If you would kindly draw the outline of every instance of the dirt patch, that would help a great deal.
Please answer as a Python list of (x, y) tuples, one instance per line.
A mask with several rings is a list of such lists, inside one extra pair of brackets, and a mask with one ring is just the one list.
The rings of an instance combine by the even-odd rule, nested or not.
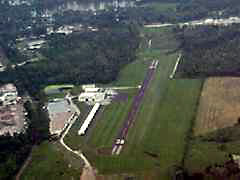
[(83, 172), (81, 176), (80, 180), (96, 180), (96, 172), (91, 168), (85, 168), (84, 167)]
[(107, 156), (111, 155), (112, 151), (112, 147), (103, 147), (105, 148), (101, 148), (97, 149), (97, 153), (100, 155), (107, 155)]
[(219, 129), (232, 126), (238, 123), (240, 116), (240, 78), (227, 77), (223, 78), (211, 78), (207, 79), (204, 85), (203, 90), (201, 95), (200, 104), (198, 110), (195, 128), (194, 129), (194, 135), (198, 135), (213, 131)]

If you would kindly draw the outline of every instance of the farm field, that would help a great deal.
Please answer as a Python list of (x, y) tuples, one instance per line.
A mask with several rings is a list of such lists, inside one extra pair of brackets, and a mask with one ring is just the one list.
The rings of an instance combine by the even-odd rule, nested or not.
[(216, 164), (221, 165), (229, 159), (229, 154), (240, 154), (240, 143), (239, 139), (240, 135), (240, 128), (238, 118), (239, 120), (239, 103), (240, 93), (239, 88), (240, 78), (230, 77), (220, 77), (222, 78), (212, 77), (214, 78), (209, 78), (205, 81), (202, 92), (196, 120), (195, 125), (193, 131), (194, 136), (190, 142), (189, 150), (186, 156), (185, 163), (185, 167), (191, 172), (203, 172), (208, 167), (216, 165)]
[(239, 103), (240, 94), (239, 88), (240, 78), (230, 77), (223, 77), (219, 78), (215, 77), (213, 78), (209, 78), (205, 81), (202, 92), (199, 106), (193, 133), (194, 135), (190, 143), (189, 150), (186, 156), (185, 163), (185, 168), (192, 172), (197, 172), (204, 171), (208, 167), (216, 165), (216, 164), (221, 165), (229, 159), (229, 154), (240, 154), (240, 145), (239, 136), (240, 128), (238, 119), (239, 119)]
[(119, 156), (110, 156), (109, 151), (117, 134), (122, 126), (122, 122), (124, 121), (129, 110), (133, 98), (136, 93), (136, 90), (127, 91), (128, 97), (128, 102), (115, 102), (101, 110), (85, 138), (72, 134), (64, 140), (73, 148), (77, 149), (81, 148), (91, 162), (98, 170), (100, 174), (112, 174), (133, 173), (136, 178), (143, 179), (147, 178), (156, 179), (170, 179), (169, 173), (174, 165), (181, 165), (182, 160), (186, 143), (186, 139), (192, 123), (195, 117), (196, 107), (201, 90), (202, 80), (194, 80), (182, 79), (170, 80), (169, 77), (176, 61), (178, 54), (174, 53), (167, 54), (168, 51), (172, 51), (176, 47), (176, 43), (168, 43), (173, 40), (170, 31), (171, 29), (163, 28), (165, 29), (144, 29), (143, 33), (146, 38), (142, 41), (146, 43), (149, 38), (153, 39), (152, 46), (149, 50), (143, 45), (139, 52), (137, 60), (123, 69), (117, 81), (112, 84), (124, 86), (128, 85), (133, 86), (139, 85), (143, 80), (150, 62), (154, 59), (158, 59), (159, 63), (158, 67), (143, 100), (133, 127), (130, 128), (126, 143), (122, 152)]
[(240, 78), (228, 77), (223, 77), (225, 78), (219, 77), (221, 78), (211, 78), (207, 79), (204, 85), (203, 90), (201, 95), (200, 104), (197, 115), (196, 124), (194, 131), (195, 135), (199, 135), (202, 134), (227, 127), (232, 126), (237, 123), (240, 116), (240, 108), (239, 104), (240, 96)]

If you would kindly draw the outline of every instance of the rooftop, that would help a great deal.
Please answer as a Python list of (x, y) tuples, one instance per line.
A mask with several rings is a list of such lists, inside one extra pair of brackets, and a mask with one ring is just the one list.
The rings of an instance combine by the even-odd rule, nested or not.
[(68, 102), (67, 100), (56, 100), (58, 101), (50, 102), (49, 102), (47, 107), (49, 114), (50, 120), (50, 133), (53, 134), (60, 134), (64, 129), (66, 126), (69, 120), (75, 112), (74, 110)]
[(0, 92), (4, 93), (5, 92), (14, 92), (12, 91), (17, 92), (17, 89), (14, 84), (7, 84), (0, 87)]
[(5, 133), (10, 133), (10, 135), (13, 135), (15, 133), (20, 133), (22, 130), (24, 126), (25, 118), (24, 112), (24, 108), (22, 104), (18, 103), (18, 104), (7, 106), (0, 106), (0, 135), (7, 134)]

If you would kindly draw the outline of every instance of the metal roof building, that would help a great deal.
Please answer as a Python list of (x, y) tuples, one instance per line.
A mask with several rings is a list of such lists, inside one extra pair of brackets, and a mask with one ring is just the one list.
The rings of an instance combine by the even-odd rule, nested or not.
[(72, 109), (71, 105), (68, 104), (67, 100), (56, 100), (58, 101), (48, 103), (47, 110), (48, 108), (49, 116), (51, 121), (50, 122), (49, 129), (51, 134), (55, 134), (59, 135), (66, 127), (69, 121), (75, 112), (74, 109)]
[(87, 132), (86, 131), (94, 117), (100, 107), (100, 103), (96, 103), (93, 107), (91, 111), (86, 119), (82, 125), (79, 131), (78, 132), (79, 135), (83, 135)]

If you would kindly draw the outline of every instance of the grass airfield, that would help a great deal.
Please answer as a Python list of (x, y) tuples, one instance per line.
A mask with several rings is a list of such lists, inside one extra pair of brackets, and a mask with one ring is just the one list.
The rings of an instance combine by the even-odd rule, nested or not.
[[(174, 50), (176, 44), (173, 43), (174, 39), (171, 34), (170, 29), (167, 28), (163, 29), (143, 29), (144, 36), (148, 38), (143, 40), (142, 49), (139, 50), (138, 59), (124, 68), (121, 72), (117, 81), (112, 83), (115, 85), (124, 86), (135, 86), (141, 84), (151, 60), (155, 59), (159, 60), (158, 68), (150, 85), (146, 92), (135, 122), (129, 131), (126, 143), (120, 156), (113, 156), (99, 153), (99, 149), (109, 151), (118, 132), (129, 110), (133, 98), (137, 90), (124, 91), (128, 94), (128, 102), (116, 102), (106, 107), (99, 113), (93, 126), (90, 127), (89, 132), (85, 137), (76, 136), (77, 130), (74, 135), (70, 133), (65, 140), (72, 148), (81, 148), (85, 153), (92, 163), (98, 170), (100, 174), (108, 175), (113, 173), (118, 174), (127, 173), (143, 179), (151, 177), (151, 179), (169, 179), (171, 170), (176, 165), (181, 165), (186, 143), (186, 138), (193, 122), (197, 108), (198, 99), (200, 94), (202, 84), (202, 80), (176, 79), (170, 81), (169, 76), (175, 64), (178, 54), (174, 53), (167, 54), (168, 51)], [(147, 44), (149, 38), (152, 38), (152, 47), (148, 49)]]
[[(93, 166), (98, 170), (98, 177), (116, 180), (121, 180), (127, 177), (135, 177), (138, 179), (164, 180), (170, 179), (175, 165), (181, 165), (184, 155), (187, 142), (187, 137), (192, 127), (196, 112), (197, 106), (202, 84), (202, 80), (176, 79), (171, 80), (169, 77), (174, 66), (178, 55), (177, 53), (167, 53), (175, 50), (177, 44), (169, 28), (161, 29), (143, 29), (142, 33), (144, 37), (136, 60), (123, 68), (119, 75), (119, 79), (108, 86), (137, 86), (141, 84), (144, 78), (150, 64), (153, 59), (159, 60), (159, 65), (147, 90), (138, 112), (134, 123), (128, 133), (126, 144), (119, 156), (99, 153), (99, 150), (108, 151), (112, 147), (113, 141), (121, 128), (129, 110), (134, 97), (137, 93), (137, 89), (131, 89), (120, 92), (128, 95), (127, 101), (117, 101), (108, 106), (102, 108), (97, 115), (86, 136), (78, 136), (77, 132), (90, 109), (82, 104), (78, 104), (82, 112), (82, 116), (75, 123), (64, 140), (72, 149), (81, 149), (90, 161)], [(52, 167), (58, 173), (58, 167), (50, 166), (52, 162), (62, 160), (67, 164), (71, 164), (71, 168), (77, 170), (81, 167), (81, 163), (74, 163), (69, 154), (64, 161), (61, 156), (56, 156), (57, 160), (53, 158), (49, 158), (46, 164), (46, 160), (42, 162), (38, 160), (38, 167), (44, 168), (40, 171), (46, 175)], [(43, 149), (39, 148), (37, 156), (33, 156), (33, 166), (29, 166), (24, 175), (25, 179), (30, 179), (36, 170), (34, 163), (41, 156), (45, 156)], [(152, 44), (150, 49), (148, 46), (148, 40), (152, 38)], [(55, 173), (56, 178), (62, 175)], [(57, 146), (50, 142), (49, 146)], [(74, 174), (73, 179), (77, 178)], [(59, 149), (60, 152), (65, 150)]]

